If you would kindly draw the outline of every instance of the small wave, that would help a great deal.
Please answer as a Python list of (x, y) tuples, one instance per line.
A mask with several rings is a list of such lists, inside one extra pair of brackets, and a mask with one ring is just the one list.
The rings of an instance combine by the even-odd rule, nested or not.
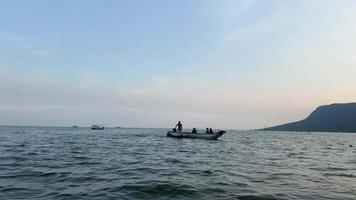
[(135, 134), (132, 136), (140, 138), (147, 137), (147, 135), (137, 134)]
[(198, 194), (199, 192), (198, 190), (193, 187), (189, 185), (182, 185), (174, 184), (162, 183), (158, 184), (152, 183), (148, 183), (144, 185), (139, 184), (133, 185), (125, 185), (106, 190), (112, 192), (118, 192), (118, 191), (127, 193), (131, 196), (138, 197), (138, 198), (147, 197), (157, 197), (168, 196), (172, 198), (178, 197), (181, 196), (188, 197), (192, 197)]
[(243, 200), (282, 200), (282, 198), (276, 197), (273, 195), (241, 195), (243, 196), (238, 196), (238, 199)]
[(289, 158), (299, 158), (304, 155), (307, 155), (303, 152), (291, 152), (293, 153), (288, 153), (287, 156)]
[(79, 197), (76, 195), (66, 193), (62, 193), (60, 194), (54, 195), (54, 199), (76, 199)]
[(9, 178), (13, 179), (20, 178), (27, 178), (44, 177), (57, 177), (62, 174), (61, 173), (53, 172), (24, 172), (20, 173), (16, 173), (4, 175), (1, 175), (0, 178)]
[(167, 157), (166, 162), (171, 163), (186, 163), (181, 160), (183, 159), (172, 158), (168, 158)]
[(88, 176), (90, 175), (86, 176), (72, 177), (65, 177), (60, 180), (57, 181), (62, 182), (80, 183), (83, 184), (83, 183), (98, 182), (102, 181), (106, 181), (107, 179), (95, 176)]
[(136, 167), (138, 168), (134, 168), (129, 171), (133, 171), (138, 172), (140, 173), (142, 172), (147, 173), (156, 173), (162, 170), (160, 168), (144, 167)]
[(39, 155), (39, 153), (34, 152), (31, 152), (27, 153), (27, 155)]
[(63, 164), (66, 166), (76, 166), (80, 165), (78, 166), (87, 165), (85, 166), (94, 165), (99, 165), (103, 163), (92, 161), (94, 162), (85, 161), (81, 161), (83, 162), (76, 162)]
[(28, 132), (24, 131), (11, 131), (8, 133), (15, 134), (28, 134)]
[(25, 161), (29, 160), (29, 158), (17, 156), (5, 156), (0, 158), (3, 160), (7, 160), (20, 161)]
[(29, 188), (15, 187), (3, 187), (5, 188), (0, 188), (0, 192), (32, 192), (35, 190), (27, 189)]
[(41, 173), (36, 176), (42, 177), (47, 177), (56, 176), (60, 175), (56, 172), (43, 172), (45, 173)]
[(215, 173), (211, 170), (186, 170), (186, 173), (194, 175), (210, 176), (211, 175)]
[(323, 168), (319, 167), (314, 167), (310, 168), (310, 169), (318, 171), (341, 171), (348, 170), (348, 169), (340, 167), (327, 167)]
[(226, 194), (227, 191), (221, 188), (217, 187), (209, 187), (207, 188), (206, 188), (199, 190), (201, 193), (206, 194), (212, 194), (216, 193), (214, 194), (220, 194), (218, 193), (222, 194)]
[(356, 176), (356, 175), (351, 174), (339, 173), (326, 173), (323, 175), (328, 176), (335, 176), (342, 177), (355, 178)]
[(86, 160), (91, 159), (91, 158), (84, 156), (73, 156), (74, 159), (82, 160)]

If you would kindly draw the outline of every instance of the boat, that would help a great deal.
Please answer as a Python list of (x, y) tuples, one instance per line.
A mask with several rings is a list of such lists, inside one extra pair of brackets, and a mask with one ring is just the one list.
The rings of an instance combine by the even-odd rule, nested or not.
[(226, 132), (222, 130), (214, 133), (200, 133), (184, 132), (180, 132), (170, 131), (167, 133), (167, 137), (184, 138), (197, 138), (202, 139), (215, 140), (222, 136), (222, 135), (226, 133)]
[(98, 125), (92, 125), (91, 128), (91, 130), (104, 130), (104, 126)]

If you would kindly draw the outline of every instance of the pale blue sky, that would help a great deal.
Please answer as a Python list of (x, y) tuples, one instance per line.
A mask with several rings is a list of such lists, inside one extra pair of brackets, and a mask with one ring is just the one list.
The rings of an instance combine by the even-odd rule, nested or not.
[(350, 0), (276, 1), (250, 0), (212, 1), (204, 0), (154, 1), (80, 0), (73, 1), (35, 0), (31, 1), (9, 0), (0, 0), (0, 112), (0, 124), (21, 125), (88, 125), (95, 124), (149, 127), (166, 127), (174, 125), (176, 120), (181, 120), (189, 127), (256, 128), (302, 119), (318, 105), (336, 102), (353, 102), (356, 98), (356, 24), (356, 1)]

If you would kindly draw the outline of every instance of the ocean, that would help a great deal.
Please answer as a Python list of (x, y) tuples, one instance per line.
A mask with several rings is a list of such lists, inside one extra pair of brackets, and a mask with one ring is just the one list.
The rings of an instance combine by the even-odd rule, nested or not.
[(218, 140), (180, 139), (166, 137), (167, 129), (140, 129), (128, 128), (93, 131), (88, 128), (21, 127), (0, 127), (0, 200), (31, 199), (41, 200), (56, 199), (86, 199), (104, 200), (111, 199), (153, 199), (157, 200), (172, 199), (176, 200), (183, 199), (219, 199), (264, 200), (283, 199), (338, 199), (342, 200), (356, 199), (356, 134), (348, 133), (309, 133), (241, 131), (229, 131)]

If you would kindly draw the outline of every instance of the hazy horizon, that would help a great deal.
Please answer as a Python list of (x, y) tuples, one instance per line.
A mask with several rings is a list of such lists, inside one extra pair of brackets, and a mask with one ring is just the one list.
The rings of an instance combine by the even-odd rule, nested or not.
[(107, 126), (140, 127), (171, 127), (180, 119), (188, 127), (206, 127), (248, 129), (261, 128), (304, 119), (319, 105), (356, 102), (356, 24), (356, 1), (349, 0), (281, 1), (226, 0), (218, 1), (208, 0), (156, 1), (58, 1), (36, 0), (32, 1), (7, 0), (0, 2), (0, 125), (69, 126), (89, 126), (94, 123)]

